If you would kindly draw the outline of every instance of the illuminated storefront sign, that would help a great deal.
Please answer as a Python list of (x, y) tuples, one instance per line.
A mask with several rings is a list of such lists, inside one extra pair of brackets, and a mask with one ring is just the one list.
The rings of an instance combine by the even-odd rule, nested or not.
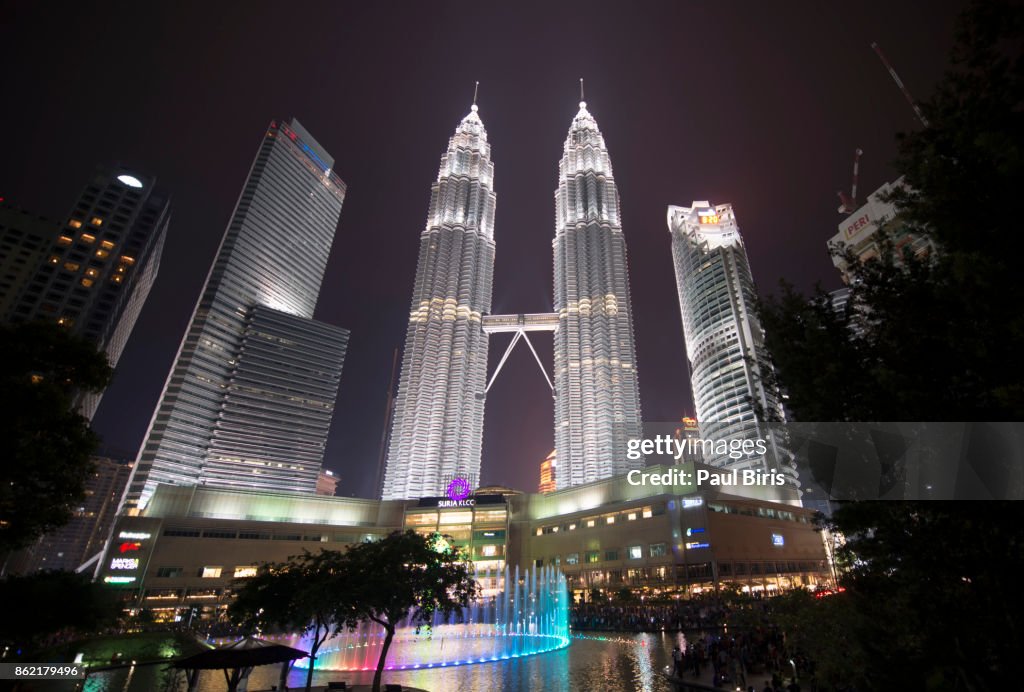
[(771, 539), (772, 537), (772, 545), (777, 546), (785, 546), (784, 540), (784, 536), (780, 534), (772, 534)]
[(447, 497), (434, 497), (420, 498), (417, 504), (417, 508), (437, 507), (441, 508), (472, 507), (483, 505), (505, 505), (506, 503), (504, 496), (497, 494), (490, 494), (486, 495), (476, 495), (458, 500)]
[(120, 544), (118, 549), (120, 553), (124, 554), (124, 553), (141, 550), (141, 542), (124, 542)]
[(134, 540), (146, 540), (152, 537), (150, 533), (137, 532), (123, 531), (120, 532), (118, 537), (121, 539)]
[(705, 532), (705, 528), (700, 527), (698, 528), (687, 528), (686, 535), (689, 536), (696, 534)]
[(132, 576), (108, 576), (104, 578), (104, 582), (110, 584), (124, 584), (131, 583), (136, 581), (136, 577)]
[(114, 558), (111, 562), (110, 569), (115, 570), (133, 570), (138, 569), (140, 560), (137, 558)]
[(686, 549), (690, 550), (708, 548), (710, 547), (710, 544), (706, 542), (687, 542), (685, 545)]
[(694, 497), (692, 498), (684, 498), (682, 501), (682, 505), (683, 509), (697, 507), (703, 504), (703, 497)]

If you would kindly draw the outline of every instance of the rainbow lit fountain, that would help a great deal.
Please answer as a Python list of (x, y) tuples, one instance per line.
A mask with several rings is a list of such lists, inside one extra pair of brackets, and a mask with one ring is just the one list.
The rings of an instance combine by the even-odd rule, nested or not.
[[(463, 618), (438, 616), (417, 634), (415, 625), (408, 621), (398, 629), (388, 653), (385, 670), (429, 669), (505, 660), (556, 650), (569, 645), (567, 584), (563, 574), (553, 567), (534, 568), (520, 575), (518, 565), (512, 573), (506, 565), (503, 574), (484, 570), (476, 575), (482, 584), (490, 584), (492, 578), (504, 578), (504, 590), (478, 600), (462, 612)], [(369, 623), (354, 631), (336, 635), (325, 642), (317, 656), (316, 669), (321, 670), (375, 670), (384, 640), (384, 630), (375, 624)], [(297, 636), (290, 640), (290, 645), (309, 651), (308, 644)], [(308, 659), (296, 660), (296, 667), (308, 667)]]

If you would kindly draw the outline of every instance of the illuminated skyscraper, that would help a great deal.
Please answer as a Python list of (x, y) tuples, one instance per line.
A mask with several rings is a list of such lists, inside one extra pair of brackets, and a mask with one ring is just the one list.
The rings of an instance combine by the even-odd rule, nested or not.
[[(668, 219), (693, 397), (702, 438), (718, 440), (770, 438), (763, 420), (783, 420), (783, 413), (777, 392), (765, 383), (762, 373), (771, 367), (756, 309), (756, 291), (748, 260), (732, 206), (728, 204), (712, 205), (705, 201), (695, 201), (690, 208), (672, 206), (668, 207)], [(776, 469), (786, 474), (790, 484), (779, 489), (778, 501), (799, 503), (795, 467), (771, 444), (768, 455), (732, 459), (727, 455), (705, 456), (705, 463), (731, 469)], [(746, 486), (741, 485), (732, 490), (742, 495)]]
[(433, 184), (426, 226), (420, 235), (420, 249), (382, 494), (384, 500), (442, 495), (449, 480), (460, 476), (477, 486), (481, 459), (488, 339), (481, 327), (481, 318), (490, 312), (495, 245), (493, 235), (495, 203), (493, 169), (486, 132), (475, 104), (457, 127), (441, 160), (437, 179)]
[(126, 495), (126, 508), (145, 507), (158, 483), (264, 489), (314, 493), (338, 388), (348, 331), (311, 320), (345, 194), (345, 185), (332, 170), (334, 160), (294, 119), (289, 125), (275, 120), (266, 131), (204, 287), (147, 434)]
[(554, 338), (555, 396), (555, 440), (559, 467), (557, 482), (559, 489), (625, 473), (643, 466), (643, 460), (627, 460), (627, 440), (641, 437), (641, 418), (636, 357), (629, 292), (626, 245), (621, 226), (618, 194), (606, 145), (594, 119), (582, 100), (567, 137), (559, 169), (559, 185), (556, 193), (556, 232), (554, 240), (554, 307), (559, 319)]

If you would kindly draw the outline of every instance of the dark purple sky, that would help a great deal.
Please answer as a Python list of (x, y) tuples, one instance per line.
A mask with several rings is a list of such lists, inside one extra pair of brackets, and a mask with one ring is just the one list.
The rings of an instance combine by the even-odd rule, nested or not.
[[(154, 175), (173, 194), (173, 217), (160, 274), (94, 424), (109, 447), (136, 453), (263, 131), (270, 119), (296, 116), (336, 159), (336, 171), (350, 185), (315, 317), (352, 330), (326, 462), (342, 476), (341, 494), (372, 495), (392, 352), (404, 339), (418, 244), (440, 155), (471, 100), (474, 80), (480, 80), (480, 113), (492, 142), (497, 197), (494, 313), (551, 311), (553, 199), (562, 144), (578, 104), (578, 77), (585, 76), (587, 101), (607, 140), (619, 189), (628, 248), (644, 420), (676, 420), (691, 407), (665, 207), (701, 199), (734, 204), (760, 291), (772, 292), (783, 277), (808, 291), (819, 280), (829, 289), (840, 285), (824, 246), (839, 221), (835, 191), (849, 186), (853, 148), (863, 147), (860, 197), (893, 177), (894, 135), (918, 126), (909, 106), (868, 45), (877, 40), (914, 95), (924, 100), (943, 71), (960, 3), (834, 2), (715, 3), (681, 2), (434, 2), (68, 3), (60, 7), (27, 1), (0, 3), (0, 65), (4, 66), (0, 123), (6, 135), (0, 162), (0, 195), (13, 204), (58, 218), (67, 212), (97, 161), (121, 161)], [(488, 396), (482, 481), (535, 489), (539, 463), (553, 446), (551, 395), (527, 349), (518, 348)], [(492, 338), (492, 371), (510, 337)], [(551, 336), (534, 338), (550, 370)]]

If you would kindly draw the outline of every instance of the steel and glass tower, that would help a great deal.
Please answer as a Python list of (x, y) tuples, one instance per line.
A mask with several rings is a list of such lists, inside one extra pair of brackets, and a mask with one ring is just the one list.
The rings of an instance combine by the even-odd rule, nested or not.
[(450, 478), (463, 477), (476, 487), (481, 461), (488, 337), (481, 328), (481, 318), (490, 312), (495, 248), (493, 233), (495, 205), (494, 170), (486, 132), (475, 104), (457, 127), (441, 160), (437, 180), (433, 183), (426, 226), (420, 235), (420, 249), (382, 494), (383, 500), (442, 495)]
[(559, 319), (554, 339), (555, 396), (555, 439), (558, 463), (557, 487), (563, 488), (613, 476), (643, 466), (643, 460), (631, 461), (626, 458), (627, 440), (641, 437), (641, 418), (637, 368), (629, 290), (626, 246), (620, 219), (619, 198), (606, 145), (595, 120), (582, 100), (567, 137), (559, 169), (559, 185), (556, 191), (556, 232), (554, 240), (554, 307)]
[(334, 404), (349, 332), (311, 320), (345, 194), (345, 185), (332, 170), (333, 159), (295, 119), (288, 124), (277, 120), (267, 129), (223, 238), (153, 418), (126, 493), (126, 508), (144, 508), (158, 483), (292, 491), (314, 493)]
[[(732, 204), (712, 205), (706, 201), (695, 201), (690, 208), (669, 205), (668, 219), (693, 397), (702, 438), (717, 440), (771, 438), (764, 420), (784, 420), (778, 393), (765, 383), (763, 374), (772, 367), (764, 343), (764, 336), (756, 311), (756, 289)], [(771, 443), (768, 455), (731, 459), (727, 454), (705, 459), (706, 463), (723, 468), (777, 470), (787, 474), (788, 485), (778, 489), (778, 501), (799, 502), (795, 467)], [(742, 485), (732, 489), (738, 493), (745, 491)]]

